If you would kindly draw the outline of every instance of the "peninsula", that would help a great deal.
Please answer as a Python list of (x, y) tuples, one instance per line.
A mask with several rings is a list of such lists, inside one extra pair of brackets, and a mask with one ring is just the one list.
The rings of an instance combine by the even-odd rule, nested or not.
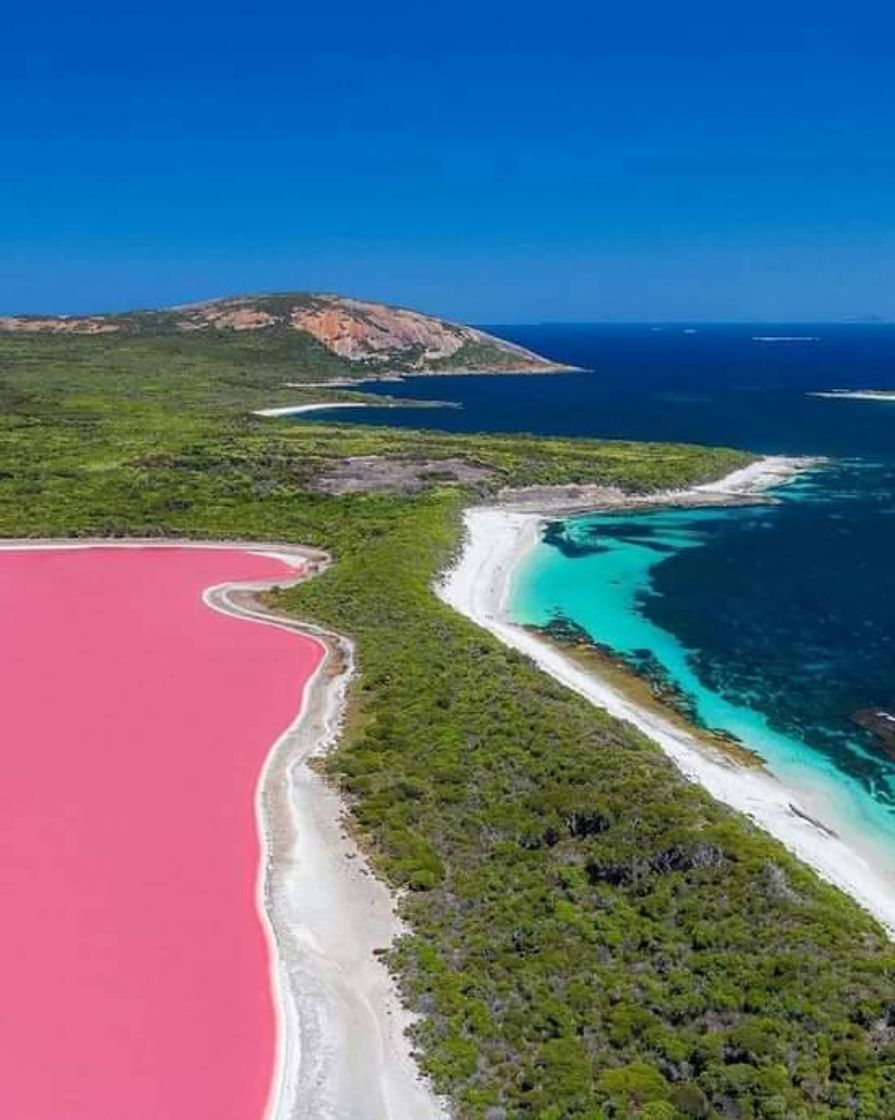
[(550, 372), (569, 368), (478, 329), (385, 304), (322, 293), (291, 293), (274, 295), (230, 297), (161, 310), (111, 314), (60, 316), (25, 315), (0, 317), (0, 333), (102, 338), (106, 342), (138, 341), (146, 350), (164, 349), (164, 340), (178, 339), (185, 345), (193, 338), (211, 346), (226, 341), (232, 353), (245, 359), (275, 358), (299, 372), (307, 382), (327, 381), (337, 386), (364, 379), (393, 378), (401, 373), (502, 372)]
[[(367, 428), (346, 422), (306, 423), (257, 412), (320, 402), (322, 382), (398, 372), (557, 370), (558, 363), (428, 316), (425, 339), (392, 324), (385, 344), (379, 307), (330, 296), (232, 300), (128, 316), (6, 318), (0, 332), (0, 536), (32, 542), (208, 542), (306, 558), (306, 580), (251, 562), (250, 575), (269, 586), (206, 593), (206, 603), (248, 620), (230, 627), (282, 624), (326, 643), (330, 656), (308, 690), (294, 682), (296, 743), (281, 736), (258, 781), (292, 819), (256, 840), (270, 860), (256, 878), (277, 895), (276, 927), (302, 950), (301, 958), (271, 957), (275, 972), (297, 959), (319, 965), (271, 985), (280, 1010), (279, 1062), (269, 1119), (300, 1115), (307, 1100), (354, 1103), (351, 1055), (389, 1065), (370, 1107), (377, 1120), (448, 1114), (455, 1120), (684, 1120), (694, 1118), (895, 1116), (892, 1055), (895, 949), (879, 919), (805, 864), (767, 830), (770, 814), (738, 812), (708, 794), (699, 768), (676, 765), (621, 708), (605, 710), (572, 681), (543, 672), (541, 648), (511, 648), (491, 619), (521, 531), (530, 538), (535, 517), (493, 507), (514, 497), (532, 512), (544, 494), (568, 509), (600, 492), (656, 504), (668, 490), (694, 501), (743, 500), (744, 489), (797, 467), (734, 450), (673, 444)], [(353, 930), (356, 911), (344, 899), (358, 876), (369, 883), (373, 922), (357, 945), (331, 931)], [(199, 894), (213, 888), (207, 863), (181, 852), (171, 874), (190, 878)], [(345, 975), (363, 977), (364, 1014), (340, 1000)], [(49, 795), (39, 810), (55, 829), (67, 806)], [(23, 764), (13, 740), (4, 758), (8, 778)], [(345, 386), (326, 390), (344, 404), (364, 398)], [(51, 1009), (79, 1022), (77, 1006)], [(252, 790), (238, 798), (251, 819)], [(395, 983), (403, 1006), (389, 1015)], [(6, 925), (35, 920), (15, 910)], [(385, 310), (407, 325), (414, 313)]]

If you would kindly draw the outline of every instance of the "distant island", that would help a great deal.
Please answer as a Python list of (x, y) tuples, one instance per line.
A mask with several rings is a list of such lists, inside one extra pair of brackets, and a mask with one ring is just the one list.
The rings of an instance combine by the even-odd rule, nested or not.
[(771, 335), (773, 336), (753, 336), (753, 341), (760, 343), (791, 343), (820, 342), (819, 336)]
[(843, 399), (866, 400), (888, 402), (895, 402), (895, 390), (874, 390), (870, 389), (854, 390), (846, 390), (815, 391), (807, 394), (814, 397), (830, 399)]
[(492, 373), (548, 372), (570, 368), (473, 327), (450, 322), (412, 310), (332, 294), (288, 293), (284, 294), (228, 297), (165, 309), (109, 314), (51, 316), (41, 315), (0, 316), (0, 333), (101, 337), (107, 341), (138, 339), (151, 347), (153, 340), (194, 339), (206, 345), (213, 338), (219, 353), (222, 342), (250, 357), (257, 357), (259, 347), (300, 368), (309, 381), (355, 381), (405, 373), (422, 374), (459, 372)]

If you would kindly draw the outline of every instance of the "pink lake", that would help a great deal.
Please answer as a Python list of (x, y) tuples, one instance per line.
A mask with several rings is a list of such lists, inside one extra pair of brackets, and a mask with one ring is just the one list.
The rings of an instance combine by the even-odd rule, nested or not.
[(202, 604), (203, 589), (230, 580), (285, 579), (291, 570), (279, 560), (234, 550), (173, 548), (0, 551), (0, 591), (3, 603), (0, 681), (2, 776), (0, 783), (0, 1117), (24, 1120), (262, 1120), (276, 1053), (267, 943), (256, 906), (259, 847), (254, 812), (255, 789), (266, 754), (297, 713), (304, 683), (323, 655), (319, 645), (294, 633), (221, 615)]

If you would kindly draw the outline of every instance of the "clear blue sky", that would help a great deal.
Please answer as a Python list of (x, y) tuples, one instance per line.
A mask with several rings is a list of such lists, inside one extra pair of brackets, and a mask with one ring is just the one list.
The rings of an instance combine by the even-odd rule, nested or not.
[(555, 1), (532, 6), (487, 3), (240, 3), (62, 3), (10, 7), (4, 18), (0, 94), (0, 312), (122, 309), (246, 291), (318, 289), (386, 299), (469, 320), (834, 318), (895, 312), (895, 20), (882, 3), (661, 3)]

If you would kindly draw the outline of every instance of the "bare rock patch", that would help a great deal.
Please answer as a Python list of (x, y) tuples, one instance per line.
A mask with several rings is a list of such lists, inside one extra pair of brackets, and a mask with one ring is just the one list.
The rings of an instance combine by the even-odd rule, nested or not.
[(490, 478), (492, 473), (489, 468), (458, 458), (430, 459), (412, 459), (384, 456), (359, 456), (343, 459), (318, 475), (313, 487), (319, 492), (334, 495), (377, 493), (414, 494), (437, 485), (451, 484), (460, 485), (482, 482)]

